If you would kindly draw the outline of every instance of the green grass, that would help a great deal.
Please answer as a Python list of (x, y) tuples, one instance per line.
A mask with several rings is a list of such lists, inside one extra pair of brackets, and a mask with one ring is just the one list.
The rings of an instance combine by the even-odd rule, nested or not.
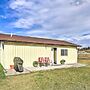
[(9, 76), (5, 79), (1, 79), (0, 82), (0, 90), (90, 90), (90, 67), (83, 67), (81, 68), (72, 68), (64, 69), (50, 70), (46, 71), (34, 72), (29, 74), (14, 76)]
[(3, 66), (0, 64), (0, 79), (5, 79), (6, 76), (5, 75)]

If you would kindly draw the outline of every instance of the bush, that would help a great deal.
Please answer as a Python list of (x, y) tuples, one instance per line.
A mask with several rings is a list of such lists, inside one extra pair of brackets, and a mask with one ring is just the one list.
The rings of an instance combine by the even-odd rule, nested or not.
[(4, 69), (2, 65), (0, 63), (0, 78), (2, 79), (6, 78), (4, 71)]
[(48, 67), (46, 66), (51, 65), (47, 62), (45, 62), (45, 66)]
[(34, 61), (33, 64), (34, 67), (38, 67), (38, 61)]
[(44, 63), (40, 62), (39, 61), (39, 65), (40, 67), (44, 66)]
[(63, 58), (60, 62), (61, 64), (65, 64), (65, 60)]

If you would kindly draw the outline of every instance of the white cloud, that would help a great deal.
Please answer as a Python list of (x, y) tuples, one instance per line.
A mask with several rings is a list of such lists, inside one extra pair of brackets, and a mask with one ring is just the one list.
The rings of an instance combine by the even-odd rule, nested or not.
[(6, 19), (8, 17), (1, 15), (0, 14), (0, 19), (3, 18), (1, 19)]
[(77, 39), (81, 40), (90, 39), (90, 35), (85, 35), (87, 36), (82, 36), (76, 39), (79, 40)]
[(28, 20), (25, 18), (21, 18), (18, 20), (14, 23), (13, 23), (15, 27), (20, 28), (30, 28), (35, 22), (32, 18), (28, 18)]
[(11, 8), (13, 9), (17, 9), (21, 7), (24, 8), (28, 8), (32, 7), (33, 3), (34, 2), (29, 2), (25, 0), (13, 0), (10, 5)]
[(5, 32), (0, 30), (0, 33), (5, 33)]
[[(59, 35), (65, 39), (69, 40), (78, 40), (78, 41), (82, 39), (86, 39), (89, 37), (82, 37), (82, 34), (86, 32), (90, 32), (89, 27), (90, 29), (90, 11), (89, 13), (90, 5), (90, 1), (88, 0), (44, 0), (46, 1), (40, 0), (11, 0), (9, 7), (14, 10), (18, 12), (18, 15), (19, 13), (21, 17), (15, 22), (12, 23), (13, 26), (17, 28), (20, 28), (29, 29), (35, 24), (40, 24), (42, 26), (39, 30), (37, 29), (33, 30), (32, 33), (28, 33), (28, 34), (33, 35), (38, 35), (43, 36), (43, 34), (44, 32), (44, 35), (49, 37), (53, 38), (53, 36), (58, 35), (58, 39), (59, 37)], [(26, 32), (30, 32), (32, 31), (28, 31)], [(46, 34), (49, 33), (50, 35)], [(69, 38), (67, 38), (67, 37), (71, 37)], [(39, 35), (38, 33), (39, 31)], [(80, 38), (77, 38), (78, 37)]]

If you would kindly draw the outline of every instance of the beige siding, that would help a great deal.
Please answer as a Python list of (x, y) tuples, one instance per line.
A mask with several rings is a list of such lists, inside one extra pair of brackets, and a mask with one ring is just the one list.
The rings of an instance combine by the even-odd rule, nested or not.
[(39, 46), (41, 47), (37, 46), (30, 46), (16, 45), (5, 45), (4, 48), (4, 58), (5, 64), (6, 62), (5, 68), (8, 68), (6, 69), (10, 68), (10, 65), (13, 65), (13, 61), (14, 57), (21, 57), (24, 61), (24, 67), (31, 67), (33, 62), (34, 61), (38, 60), (38, 57), (47, 57), (51, 58), (51, 48), (49, 47), (43, 47)]
[(5, 67), (6, 64), (4, 60), (4, 51), (2, 45), (3, 42), (0, 42), (0, 63)]
[[(33, 45), (27, 44), (23, 43), (25, 44), (11, 43), (7, 44), (7, 42), (4, 46), (4, 50), (1, 51), (1, 55), (2, 59), (1, 61), (5, 69), (9, 69), (11, 67), (9, 66), (14, 64), (13, 61), (14, 57), (21, 57), (23, 59), (24, 63), (24, 67), (32, 67), (33, 60), (34, 61), (38, 60), (38, 57), (49, 57), (52, 62), (53, 62), (53, 51), (50, 49), (54, 48), (52, 47), (57, 48), (57, 64), (60, 64), (60, 60), (64, 59), (66, 60), (66, 64), (69, 63), (77, 63), (77, 51), (76, 47), (60, 46), (56, 47), (58, 46), (54, 47), (56, 46), (51, 46), (39, 45), (41, 46), (37, 45)], [(68, 51), (68, 56), (61, 56), (61, 49), (67, 49)]]
[[(62, 47), (58, 48), (58, 52), (57, 50), (58, 54), (57, 56), (58, 58), (58, 63), (60, 63), (60, 59), (61, 60), (63, 59), (67, 61), (65, 62), (66, 64), (71, 63), (77, 63), (77, 49), (74, 47)], [(67, 49), (68, 51), (68, 56), (61, 56), (61, 49)]]
[(0, 47), (0, 63), (2, 60), (2, 52), (1, 54), (2, 51)]

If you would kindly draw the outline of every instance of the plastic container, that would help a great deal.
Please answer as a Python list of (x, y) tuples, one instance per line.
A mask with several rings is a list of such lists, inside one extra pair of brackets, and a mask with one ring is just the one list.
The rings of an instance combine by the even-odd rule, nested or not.
[(14, 65), (10, 65), (10, 69), (14, 69)]

